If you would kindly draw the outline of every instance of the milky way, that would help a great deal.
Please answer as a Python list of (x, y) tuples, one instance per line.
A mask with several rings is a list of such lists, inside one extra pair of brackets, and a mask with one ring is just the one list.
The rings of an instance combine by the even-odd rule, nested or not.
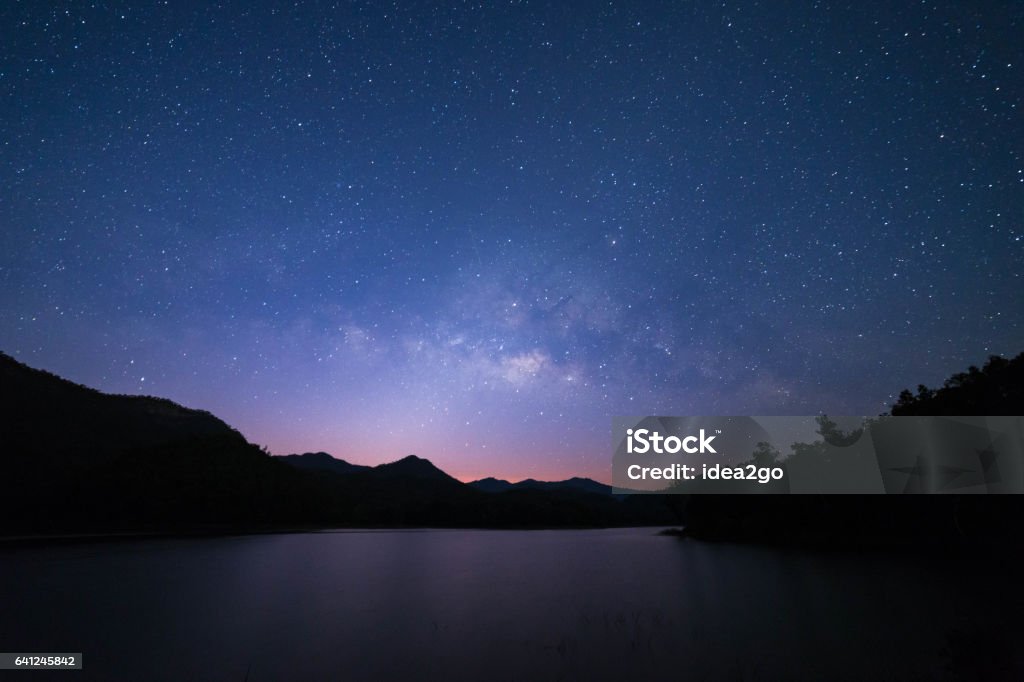
[(105, 3), (89, 6), (7, 2), (0, 9), (0, 348), (18, 359), (106, 391), (158, 395), (214, 412), (277, 454), (320, 449), (365, 464), (417, 453), (459, 477), (610, 477), (612, 414), (877, 414), (903, 387), (934, 383), (989, 356), (1024, 351), (1024, 53), (1022, 4), (995, 3), (982, 10), (948, 2), (890, 3), (482, 3), (348, 3), (256, 8), (253, 3)]

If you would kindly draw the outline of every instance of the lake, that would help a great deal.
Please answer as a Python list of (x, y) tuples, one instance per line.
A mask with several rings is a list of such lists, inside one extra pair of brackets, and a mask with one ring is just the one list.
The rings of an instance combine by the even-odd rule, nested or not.
[(385, 680), (392, 679), (509, 680), (640, 679), (669, 674), (684, 679), (954, 679), (976, 670), (1019, 678), (1022, 605), (1024, 589), (1009, 561), (983, 568), (967, 561), (907, 555), (805, 552), (687, 541), (643, 529), (530, 531), (436, 530), (412, 531), (348, 531), (190, 539), (142, 540), (0, 550), (0, 651), (83, 652), (84, 671), (16, 674), (18, 680)]

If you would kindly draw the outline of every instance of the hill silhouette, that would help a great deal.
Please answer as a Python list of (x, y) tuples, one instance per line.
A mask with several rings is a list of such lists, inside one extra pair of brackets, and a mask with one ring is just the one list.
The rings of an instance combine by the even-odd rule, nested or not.
[(351, 464), (322, 453), (274, 457), (209, 412), (191, 409), (162, 398), (106, 394), (23, 364), (0, 353), (0, 533), (9, 535), (125, 531), (165, 532), (367, 525), (477, 527), (589, 526), (667, 524), (679, 522), (673, 502), (646, 497), (628, 501), (585, 490), (518, 489), (506, 495), (490, 495), (454, 479), (427, 460), (412, 455), (374, 468)]
[(540, 481), (533, 479), (527, 479), (514, 483), (504, 480), (491, 477), (469, 482), (469, 485), (481, 491), (490, 493), (505, 492), (511, 490), (525, 490), (570, 491), (588, 492), (598, 494), (611, 494), (612, 490), (611, 486), (583, 477), (574, 477), (560, 481)]
[(512, 488), (513, 484), (506, 480), (500, 479), (493, 477), (485, 477), (487, 478), (471, 481), (469, 485), (481, 491), (489, 493), (504, 492)]
[(87, 454), (91, 457), (109, 457), (128, 450), (148, 447), (182, 439), (216, 437), (244, 442), (242, 435), (208, 412), (186, 408), (166, 399), (144, 396), (109, 395), (66, 380), (45, 371), (31, 368), (18, 362), (8, 355), (0, 352), (0, 409), (3, 415), (0, 434), (11, 456), (41, 458), (52, 464), (71, 464), (73, 460)]
[(409, 455), (397, 461), (383, 464), (366, 471), (366, 475), (382, 478), (399, 478), (403, 477), (450, 484), (463, 485), (458, 480), (450, 476), (438, 468), (431, 461), (413, 455)]
[(353, 464), (341, 459), (336, 458), (325, 452), (297, 454), (280, 456), (279, 459), (297, 468), (312, 471), (328, 471), (346, 474), (364, 470), (370, 468), (365, 466)]
[(300, 523), (333, 508), (332, 499), (314, 480), (306, 480), (291, 467), (276, 461), (221, 420), (204, 411), (189, 409), (163, 398), (106, 394), (24, 365), (5, 354), (0, 354), (0, 468), (0, 528), (8, 532), (56, 532), (86, 530), (213, 526), (243, 523)]

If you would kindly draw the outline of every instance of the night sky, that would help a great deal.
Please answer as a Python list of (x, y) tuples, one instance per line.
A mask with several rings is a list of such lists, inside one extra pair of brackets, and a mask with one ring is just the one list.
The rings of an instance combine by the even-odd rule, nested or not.
[(213, 412), (276, 454), (319, 450), (368, 465), (416, 453), (461, 478), (611, 478), (610, 417), (617, 414), (878, 414), (902, 388), (935, 383), (992, 355), (1024, 352), (1024, 5), (951, 3), (638, 3), (348, 3), (263, 6), (259, 4), (4, 2), (0, 19), (0, 349), (27, 363), (109, 392), (158, 395)]

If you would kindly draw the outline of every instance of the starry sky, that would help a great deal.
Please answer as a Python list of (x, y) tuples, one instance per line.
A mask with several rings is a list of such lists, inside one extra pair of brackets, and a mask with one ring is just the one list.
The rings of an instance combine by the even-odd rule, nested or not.
[(158, 395), (213, 412), (276, 454), (319, 450), (370, 465), (416, 452), (459, 478), (610, 478), (613, 414), (878, 414), (902, 388), (935, 383), (992, 355), (1024, 352), (1024, 4), (1014, 3), (367, 2), (271, 4), (236, 2), (4, 2), (0, 12), (0, 349), (27, 363), (109, 392)]

